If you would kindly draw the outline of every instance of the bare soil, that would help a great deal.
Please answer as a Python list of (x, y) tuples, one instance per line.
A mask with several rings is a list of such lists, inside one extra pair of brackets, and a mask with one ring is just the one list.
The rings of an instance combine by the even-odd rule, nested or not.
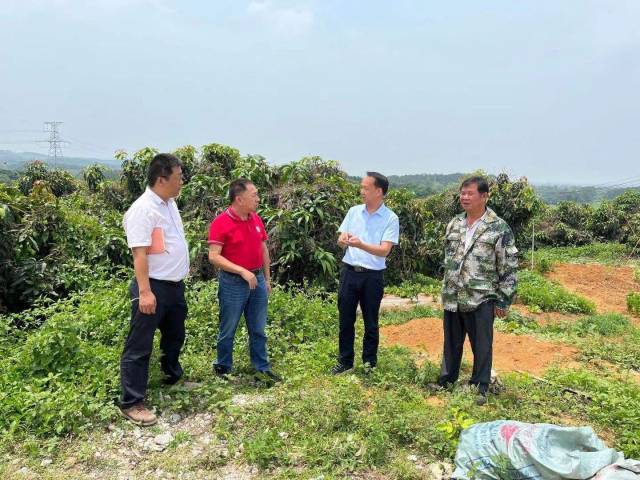
[(566, 264), (560, 263), (554, 265), (554, 270), (548, 273), (547, 277), (562, 284), (566, 288), (591, 300), (596, 304), (598, 313), (607, 313), (611, 312), (627, 314), (626, 297), (630, 291), (640, 291), (640, 285), (633, 279), (633, 268), (626, 266), (610, 266), (598, 264)]
[[(567, 363), (572, 362), (578, 352), (576, 348), (563, 344), (541, 340), (527, 335), (512, 335), (494, 331), (494, 339), (493, 366), (498, 372), (517, 371), (525, 371), (534, 374), (541, 374), (551, 365), (558, 362)], [(419, 318), (400, 325), (393, 325), (381, 328), (382, 343), (386, 345), (399, 345), (407, 347), (418, 352), (425, 352), (430, 360), (434, 362), (439, 362), (443, 348), (443, 339), (442, 318)], [(470, 363), (473, 359), (471, 349), (467, 339), (464, 346), (465, 357)]]

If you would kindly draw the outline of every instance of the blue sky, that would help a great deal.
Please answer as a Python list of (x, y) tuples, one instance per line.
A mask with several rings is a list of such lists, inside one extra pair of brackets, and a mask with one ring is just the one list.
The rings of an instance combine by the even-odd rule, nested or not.
[(109, 158), (116, 149), (134, 150), (149, 145), (168, 151), (185, 144), (224, 143), (280, 164), (311, 154), (339, 161), (348, 172), (358, 175), (371, 168), (389, 174), (482, 170), (526, 176), (537, 182), (601, 183), (637, 177), (640, 157), (640, 0), (423, 1), (267, 0), (241, 1), (101, 0), (0, 0), (0, 149), (45, 151), (46, 145), (31, 142), (47, 136), (40, 131), (44, 120), (63, 120), (62, 136), (72, 141), (65, 154)]

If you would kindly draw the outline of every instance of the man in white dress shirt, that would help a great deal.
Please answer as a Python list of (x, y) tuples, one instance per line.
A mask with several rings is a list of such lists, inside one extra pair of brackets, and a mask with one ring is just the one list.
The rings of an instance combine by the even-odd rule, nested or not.
[(158, 154), (152, 159), (147, 172), (148, 188), (125, 213), (123, 224), (126, 233), (128, 245), (132, 250), (135, 276), (130, 285), (130, 293), (132, 301), (130, 329), (121, 358), (120, 367), (122, 393), (120, 408), (124, 416), (138, 425), (147, 426), (155, 424), (158, 418), (143, 405), (149, 374), (149, 364), (156, 328), (161, 331), (161, 367), (165, 375), (164, 384), (174, 384), (183, 376), (183, 370), (179, 362), (179, 355), (185, 339), (185, 321), (187, 314), (183, 279), (187, 276), (189, 269), (188, 245), (185, 238), (184, 229), (175, 200), (182, 187), (182, 165), (178, 158), (169, 154)]

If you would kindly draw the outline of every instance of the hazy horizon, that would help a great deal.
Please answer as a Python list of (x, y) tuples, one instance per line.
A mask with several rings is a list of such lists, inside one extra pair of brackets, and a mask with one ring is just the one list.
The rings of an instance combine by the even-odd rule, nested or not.
[(0, 90), (4, 93), (0, 111), (0, 150), (47, 152), (42, 121), (61, 120), (61, 137), (71, 142), (63, 149), (66, 156), (110, 159), (117, 148), (133, 151), (149, 145), (168, 151), (186, 144), (220, 143), (236, 147), (244, 154), (262, 154), (272, 163), (286, 163), (311, 154), (338, 161), (352, 175), (375, 169), (393, 175), (482, 170), (493, 173), (506, 172), (538, 184), (589, 185), (628, 181), (640, 185), (639, 161), (640, 80), (640, 2), (631, 0), (499, 1), (486, 4), (467, 0), (453, 4), (402, 0), (396, 2), (319, 0), (186, 1), (160, 0), (4, 0), (0, 6), (0, 42), (11, 47), (0, 50)]

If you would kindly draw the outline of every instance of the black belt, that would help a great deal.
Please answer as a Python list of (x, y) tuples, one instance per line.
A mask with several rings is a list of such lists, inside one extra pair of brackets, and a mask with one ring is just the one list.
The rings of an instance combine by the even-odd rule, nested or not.
[[(249, 270), (249, 271), (255, 275), (257, 275), (256, 276), (262, 272), (262, 268), (257, 268), (259, 269)], [(231, 275), (241, 276), (241, 275), (236, 273), (230, 272), (224, 270), (220, 270), (224, 273)]]
[(162, 280), (158, 279), (150, 278), (150, 281), (158, 282), (164, 284), (175, 287), (178, 287), (183, 285), (183, 280), (178, 281)]
[(377, 270), (365, 268), (365, 267), (358, 266), (354, 266), (343, 262), (343, 265), (346, 269), (361, 273), (362, 272), (382, 272), (385, 270), (383, 269)]

